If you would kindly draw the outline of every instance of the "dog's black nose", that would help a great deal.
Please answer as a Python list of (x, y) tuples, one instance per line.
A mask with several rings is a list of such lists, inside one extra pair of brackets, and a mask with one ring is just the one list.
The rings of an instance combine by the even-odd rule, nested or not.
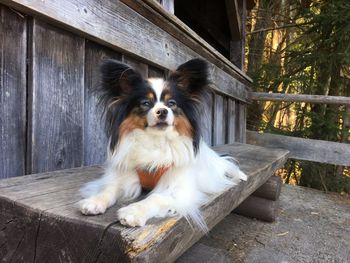
[(159, 108), (161, 109), (157, 109), (156, 113), (157, 117), (161, 120), (165, 120), (167, 116), (168, 112), (169, 111), (165, 108)]

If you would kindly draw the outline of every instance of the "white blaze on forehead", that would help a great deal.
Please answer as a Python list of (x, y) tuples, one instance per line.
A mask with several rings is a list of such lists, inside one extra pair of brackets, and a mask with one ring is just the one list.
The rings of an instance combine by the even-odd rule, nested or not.
[(152, 88), (155, 92), (157, 101), (159, 102), (161, 97), (162, 92), (164, 87), (164, 80), (160, 78), (151, 78), (147, 80), (150, 82)]

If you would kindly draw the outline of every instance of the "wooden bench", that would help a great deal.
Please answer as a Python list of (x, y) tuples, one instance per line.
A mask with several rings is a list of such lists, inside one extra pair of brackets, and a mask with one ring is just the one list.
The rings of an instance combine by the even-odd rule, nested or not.
[[(84, 167), (7, 179), (0, 181), (0, 257), (6, 262), (25, 262), (29, 260), (36, 262), (172, 262), (202, 237), (205, 233), (191, 226), (184, 218), (172, 217), (166, 219), (151, 220), (145, 227), (137, 228), (127, 228), (116, 222), (116, 215), (117, 205), (108, 210), (106, 214), (98, 216), (82, 216), (78, 209), (77, 203), (80, 199), (78, 190), (84, 183), (100, 176), (102, 172), (101, 167)], [(211, 197), (210, 201), (202, 207), (202, 212), (210, 230), (245, 199), (263, 184), (286, 160), (288, 152), (284, 150), (266, 148), (244, 144), (237, 143), (213, 148), (220, 153), (227, 153), (236, 158), (241, 168), (248, 176), (248, 180), (220, 194)]]

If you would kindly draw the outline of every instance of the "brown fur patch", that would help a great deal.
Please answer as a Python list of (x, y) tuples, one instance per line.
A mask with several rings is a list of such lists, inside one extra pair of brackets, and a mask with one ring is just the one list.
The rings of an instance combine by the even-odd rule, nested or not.
[(144, 129), (146, 125), (146, 116), (140, 116), (133, 114), (132, 114), (126, 118), (121, 124), (119, 128), (119, 134), (120, 138), (129, 133), (135, 129)]
[(170, 93), (166, 93), (168, 94), (165, 94), (164, 99), (164, 101), (167, 101), (171, 99), (172, 97)]
[(186, 136), (192, 138), (193, 136), (193, 132), (192, 127), (189, 121), (185, 116), (181, 115), (175, 117), (175, 121), (174, 123), (175, 128), (180, 135)]
[(152, 92), (150, 92), (147, 94), (147, 98), (152, 101), (156, 100), (155, 99), (154, 93)]

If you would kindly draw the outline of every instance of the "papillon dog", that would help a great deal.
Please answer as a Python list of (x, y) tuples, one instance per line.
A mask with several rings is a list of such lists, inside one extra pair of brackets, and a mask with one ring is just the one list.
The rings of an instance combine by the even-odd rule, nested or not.
[(230, 187), (247, 178), (230, 157), (220, 156), (209, 147), (202, 138), (200, 125), (202, 116), (205, 110), (206, 96), (209, 92), (208, 65), (203, 59), (193, 59), (181, 65), (165, 79), (157, 78), (144, 79), (141, 74), (130, 67), (115, 60), (107, 60), (101, 67), (100, 102), (105, 110), (106, 130), (109, 138), (108, 155), (103, 176), (97, 180), (89, 183), (81, 190), (85, 198), (80, 203), (80, 211), (86, 215), (93, 215), (102, 214), (117, 202), (129, 201), (139, 197), (143, 189), (150, 191), (145, 199), (130, 204), (117, 210), (117, 216), (121, 224), (132, 227), (145, 225), (150, 218), (161, 218), (175, 214), (180, 215), (204, 229), (206, 225), (200, 213), (200, 206), (206, 202), (211, 194), (216, 194)]

